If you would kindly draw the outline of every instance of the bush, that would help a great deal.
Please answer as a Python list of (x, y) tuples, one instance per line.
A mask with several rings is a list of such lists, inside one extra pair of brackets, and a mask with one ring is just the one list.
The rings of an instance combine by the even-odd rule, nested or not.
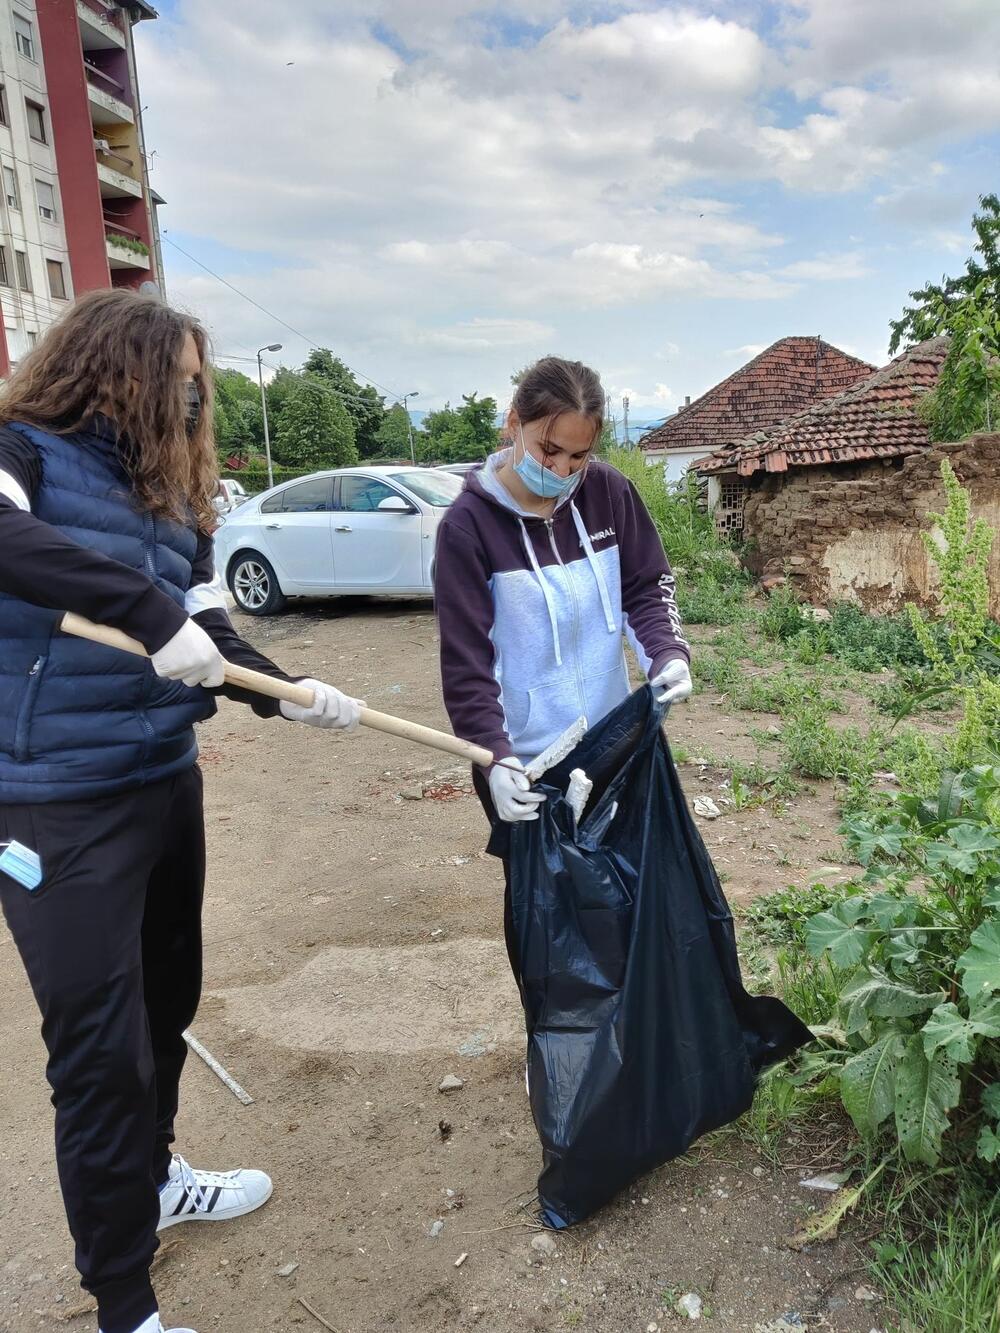
[(848, 842), (866, 870), (865, 885), (883, 890), (848, 899), (813, 917), (805, 930), (809, 954), (849, 973), (836, 1002), (842, 1049), (831, 1058), (839, 1063), (840, 1092), (846, 1110), (863, 1136), (881, 1139), (911, 1162), (935, 1166), (945, 1151), (990, 1163), (1000, 1160), (1000, 838), (995, 817), (1000, 796), (1000, 768), (981, 767), (944, 776), (935, 800), (900, 795), (885, 815), (848, 822)]
[(630, 480), (638, 492), (656, 527), (677, 580), (678, 608), (683, 620), (691, 624), (701, 623), (729, 625), (747, 617), (746, 603), (751, 581), (749, 576), (741, 567), (737, 552), (716, 531), (713, 520), (703, 504), (697, 481), (691, 473), (678, 487), (668, 487), (661, 467), (648, 465), (641, 450), (611, 449), (606, 456), (607, 461)]

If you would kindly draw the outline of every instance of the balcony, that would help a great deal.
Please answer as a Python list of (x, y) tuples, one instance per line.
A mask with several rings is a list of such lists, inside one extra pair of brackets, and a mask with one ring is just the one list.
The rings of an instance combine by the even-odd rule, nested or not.
[(120, 235), (109, 234), (106, 238), (106, 249), (110, 268), (113, 270), (120, 269), (149, 271), (150, 261), (148, 250), (141, 242), (130, 240)]
[(88, 95), (92, 122), (95, 127), (103, 128), (134, 124), (135, 118), (131, 107), (110, 92), (97, 86), (88, 69)]
[(132, 198), (141, 199), (143, 195), (142, 185), (130, 176), (103, 163), (98, 161), (97, 170), (102, 198)]
[(126, 38), (124, 33), (111, 19), (103, 5), (96, 1), (92, 4), (84, 0), (77, 0), (76, 6), (82, 45), (84, 52), (126, 48)]

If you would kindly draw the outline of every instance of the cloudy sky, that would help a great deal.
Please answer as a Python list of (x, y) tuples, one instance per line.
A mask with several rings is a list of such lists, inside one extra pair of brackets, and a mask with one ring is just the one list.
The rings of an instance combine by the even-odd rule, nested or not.
[(473, 390), (506, 399), (510, 372), (550, 350), (595, 364), (616, 401), (628, 392), (636, 418), (665, 416), (781, 335), (814, 333), (875, 363), (886, 359), (887, 327), (912, 287), (960, 267), (971, 246), (968, 224), (979, 194), (1000, 186), (1000, 5), (994, 0), (730, 0), (679, 5), (628, 0), (294, 0), (159, 0), (160, 21), (138, 25), (137, 44), (153, 184), (169, 201), (161, 213), (169, 295), (207, 320), (221, 356), (250, 358), (264, 342), (285, 344), (271, 360), (297, 366), (310, 345), (198, 267), (195, 258), (314, 342), (327, 346), (391, 394), (420, 391), (414, 406), (429, 408)]

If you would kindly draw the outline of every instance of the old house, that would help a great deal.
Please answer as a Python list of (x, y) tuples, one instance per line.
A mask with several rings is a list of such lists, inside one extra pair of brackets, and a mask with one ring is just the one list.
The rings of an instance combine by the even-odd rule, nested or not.
[[(939, 474), (942, 459), (949, 458), (960, 480), (971, 489), (974, 511), (1000, 530), (1000, 434), (979, 435), (959, 444), (932, 445), (918, 403), (935, 384), (947, 350), (947, 338), (937, 338), (917, 346), (851, 388), (697, 464), (717, 496), (728, 488), (731, 496), (726, 525), (745, 541), (748, 566), (760, 576), (790, 577), (806, 596), (818, 604), (850, 599), (879, 614), (897, 611), (907, 601), (926, 602), (933, 591), (934, 572), (921, 537), (929, 513), (939, 512), (944, 500)], [(1000, 550), (994, 549), (991, 583), (994, 615), (1000, 613)]]
[(663, 465), (668, 483), (680, 480), (691, 466), (720, 449), (773, 426), (805, 408), (831, 397), (872, 372), (874, 367), (815, 337), (788, 337), (777, 341), (727, 378), (641, 438), (639, 445), (650, 464)]

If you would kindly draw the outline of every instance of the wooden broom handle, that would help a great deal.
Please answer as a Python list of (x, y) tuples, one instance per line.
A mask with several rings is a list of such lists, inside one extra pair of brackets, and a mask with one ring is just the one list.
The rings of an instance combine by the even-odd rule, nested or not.
[[(367, 708), (361, 708), (360, 721), (364, 726), (456, 756), (481, 766), (491, 766), (494, 756), (489, 750), (432, 728)], [(313, 705), (314, 692), (307, 686), (284, 681), (225, 661), (225, 682), (260, 694), (308, 708)], [(150, 656), (142, 644), (118, 629), (99, 625), (73, 613), (65, 613), (60, 622), (63, 632), (143, 657)]]

